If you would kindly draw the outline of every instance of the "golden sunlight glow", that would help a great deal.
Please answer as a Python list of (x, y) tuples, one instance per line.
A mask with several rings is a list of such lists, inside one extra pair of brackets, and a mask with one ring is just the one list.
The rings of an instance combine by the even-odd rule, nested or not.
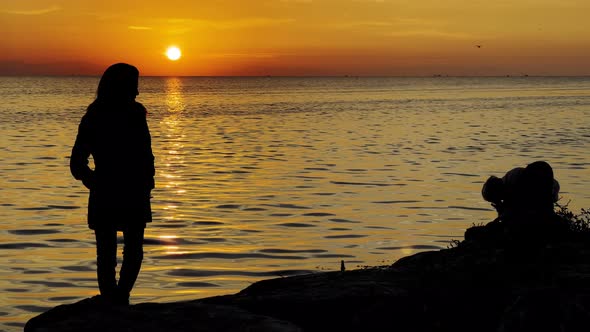
[[(111, 1), (71, 1), (28, 0), (24, 1), (3, 1), (0, 5), (0, 43), (0, 75), (101, 75), (107, 66), (123, 59), (141, 69), (143, 76), (339, 76), (351, 75), (374, 76), (422, 76), (443, 75), (468, 76), (490, 75), (494, 76), (517, 75), (583, 76), (590, 75), (590, 38), (587, 14), (590, 10), (590, 1), (538, 0), (484, 1), (456, 0), (386, 0), (250, 0), (246, 10), (242, 0), (202, 1), (178, 0), (171, 5), (165, 1), (144, 0), (138, 12), (137, 1), (117, 0), (117, 6), (111, 6)], [(134, 12), (131, 17), (120, 12)]]
[(166, 51), (166, 54), (167, 58), (173, 61), (174, 61), (178, 60), (181, 56), (181, 51), (178, 47), (174, 46), (170, 46)]

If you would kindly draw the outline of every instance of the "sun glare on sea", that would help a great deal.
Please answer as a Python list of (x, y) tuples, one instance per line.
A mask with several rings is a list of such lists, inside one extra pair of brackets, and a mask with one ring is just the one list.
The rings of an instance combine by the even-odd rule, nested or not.
[(181, 51), (178, 47), (174, 46), (169, 46), (171, 47), (168, 47), (165, 54), (166, 54), (167, 58), (173, 61), (174, 61), (178, 60), (181, 56)]

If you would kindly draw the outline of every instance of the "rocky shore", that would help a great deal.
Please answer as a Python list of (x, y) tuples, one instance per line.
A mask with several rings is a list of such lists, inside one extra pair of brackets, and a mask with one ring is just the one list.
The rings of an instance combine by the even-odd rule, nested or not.
[(573, 233), (547, 241), (489, 241), (490, 229), (480, 226), (467, 230), (467, 239), (444, 250), (423, 252), (403, 258), (390, 266), (375, 267), (349, 271), (328, 272), (259, 281), (236, 294), (172, 303), (144, 303), (121, 307), (104, 306), (89, 298), (73, 304), (59, 306), (29, 320), (24, 332), (107, 331), (315, 331), (496, 331), (500, 332), (525, 331), (590, 331), (590, 237), (585, 233)]

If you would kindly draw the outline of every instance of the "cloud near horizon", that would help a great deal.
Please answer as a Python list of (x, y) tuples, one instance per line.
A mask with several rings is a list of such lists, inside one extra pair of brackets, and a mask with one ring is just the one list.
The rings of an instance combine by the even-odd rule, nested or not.
[(388, 32), (387, 35), (393, 37), (430, 37), (437, 38), (456, 39), (460, 40), (465, 39), (473, 39), (474, 36), (466, 33), (452, 32), (443, 31), (432, 29), (426, 29), (422, 30), (416, 30), (400, 31), (396, 31)]
[(251, 58), (256, 59), (266, 59), (275, 58), (279, 56), (283, 56), (288, 54), (265, 53), (205, 53), (200, 56), (207, 58), (232, 58), (247, 59)]
[(154, 29), (152, 27), (144, 26), (128, 26), (128, 29), (133, 30), (150, 30)]
[[(155, 18), (148, 20), (147, 25), (140, 25), (128, 24), (126, 29), (138, 31), (165, 31), (170, 34), (180, 35), (188, 33), (196, 29), (234, 30), (238, 29), (260, 28), (286, 24), (293, 24), (297, 20), (289, 18), (249, 17), (245, 18), (230, 20), (213, 20), (185, 18)], [(125, 18), (114, 16), (109, 19), (115, 19), (123, 24), (123, 21), (130, 21), (130, 18)], [(131, 18), (131, 20), (139, 21), (139, 18)]]
[(54, 5), (52, 7), (46, 8), (30, 10), (1, 10), (0, 12), (7, 14), (16, 15), (42, 15), (58, 11), (62, 10), (61, 9), (61, 7)]
[(291, 18), (279, 18), (257, 17), (248, 17), (250, 18), (245, 18), (230, 20), (216, 20), (194, 19), (176, 18), (158, 19), (158, 21), (174, 24), (182, 24), (188, 26), (205, 28), (228, 29), (237, 29), (259, 27), (264, 27), (283, 24), (288, 24), (296, 22), (296, 20)]

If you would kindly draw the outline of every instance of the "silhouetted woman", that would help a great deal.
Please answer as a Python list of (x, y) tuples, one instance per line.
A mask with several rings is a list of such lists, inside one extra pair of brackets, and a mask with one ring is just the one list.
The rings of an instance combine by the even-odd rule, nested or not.
[[(88, 107), (86, 113), (82, 118), (70, 161), (70, 168), (74, 177), (82, 182), (90, 191), (88, 207), (88, 226), (95, 231), (97, 255), (97, 276), (101, 299), (108, 303), (125, 305), (129, 303), (129, 296), (140, 270), (143, 254), (144, 227), (151, 219), (150, 192), (154, 187), (154, 159), (151, 147), (151, 139), (146, 119), (146, 110), (143, 105), (135, 101), (138, 91), (139, 71), (133, 66), (121, 62), (111, 66), (105, 71), (99, 83), (95, 100)], [(117, 284), (116, 275), (117, 230), (123, 232), (124, 240), (123, 260)], [(88, 159), (92, 155), (95, 166), (94, 170), (88, 166)]]

